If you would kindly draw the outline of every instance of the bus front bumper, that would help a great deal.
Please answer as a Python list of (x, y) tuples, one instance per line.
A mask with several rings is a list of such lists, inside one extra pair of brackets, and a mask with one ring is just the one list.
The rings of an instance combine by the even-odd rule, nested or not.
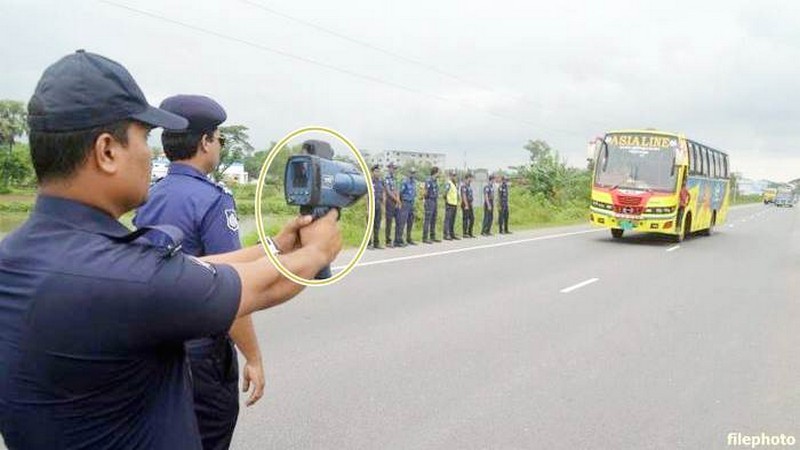
[(593, 225), (607, 228), (622, 229), (628, 231), (649, 232), (671, 234), (677, 234), (676, 227), (676, 215), (660, 215), (655, 217), (650, 215), (636, 216), (629, 216), (612, 213), (603, 213), (593, 210), (590, 212), (590, 221)]

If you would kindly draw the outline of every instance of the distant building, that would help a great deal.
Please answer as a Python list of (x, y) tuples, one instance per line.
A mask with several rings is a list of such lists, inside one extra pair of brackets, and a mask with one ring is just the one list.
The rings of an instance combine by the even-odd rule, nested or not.
[(245, 170), (243, 163), (235, 162), (230, 165), (223, 173), (223, 177), (225, 182), (234, 181), (239, 184), (245, 184), (249, 183), (249, 174)]
[(423, 152), (388, 150), (375, 154), (370, 158), (372, 164), (379, 164), (384, 167), (390, 163), (393, 163), (398, 166), (402, 166), (407, 163), (424, 164), (428, 164), (442, 168), (446, 167), (446, 155), (443, 153)]
[[(228, 183), (232, 182), (240, 184), (246, 184), (250, 182), (248, 173), (246, 172), (242, 163), (237, 162), (230, 165), (223, 173), (224, 181)], [(170, 162), (167, 158), (162, 157), (152, 160), (151, 180), (155, 181), (160, 179), (167, 175)]]
[(767, 180), (754, 180), (746, 178), (740, 178), (737, 180), (738, 188), (738, 193), (741, 195), (761, 195), (765, 189), (766, 189), (770, 186), (770, 182)]

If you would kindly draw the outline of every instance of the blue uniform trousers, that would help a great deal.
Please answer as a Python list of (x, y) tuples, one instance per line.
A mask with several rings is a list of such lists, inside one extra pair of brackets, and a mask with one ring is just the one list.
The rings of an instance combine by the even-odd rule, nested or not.
[(195, 410), (204, 450), (225, 450), (229, 448), (238, 416), (239, 409), (237, 384), (238, 380), (238, 363), (233, 342), (225, 336), (193, 341), (186, 347), (191, 370)]
[(437, 218), (437, 201), (434, 199), (425, 199), (424, 212), (423, 235), (422, 240), (432, 240), (436, 239), (435, 226)]

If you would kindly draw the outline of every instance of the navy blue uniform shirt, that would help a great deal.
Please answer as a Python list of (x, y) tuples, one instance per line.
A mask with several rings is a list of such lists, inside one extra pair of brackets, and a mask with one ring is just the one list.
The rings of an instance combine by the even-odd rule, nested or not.
[(382, 178), (378, 177), (373, 177), (372, 182), (373, 180), (373, 187), (375, 198), (375, 209), (381, 208), (382, 202), (382, 198), (384, 190), (384, 182)]
[(393, 201), (389, 202), (391, 198), (391, 194), (395, 193), (397, 190), (397, 183), (394, 175), (390, 173), (390, 174), (386, 176), (384, 180), (384, 184), (387, 194), (387, 205), (395, 206)]
[(201, 449), (183, 346), (185, 340), (228, 330), (236, 316), (242, 287), (237, 273), (228, 265), (213, 266), (177, 252), (169, 252), (139, 240), (125, 242), (130, 232), (107, 213), (74, 201), (40, 195), (28, 221), (0, 242), (0, 356), (0, 428), (9, 448), (42, 449), (90, 448), (95, 449)]
[(434, 177), (429, 177), (425, 183), (425, 200), (437, 200), (438, 194), (438, 183)]
[[(493, 183), (489, 182), (483, 189), (484, 195), (483, 204), (484, 202), (484, 207), (490, 207), (490, 208), (494, 206), (494, 188)], [(487, 201), (487, 195), (488, 197), (488, 204)]]
[(503, 181), (500, 185), (499, 190), (499, 199), (501, 204), (503, 205), (507, 205), (508, 203), (508, 186), (507, 182)]
[(407, 202), (411, 204), (415, 203), (416, 195), (416, 181), (410, 178), (406, 178), (401, 185), (400, 194), (400, 198), (403, 202)]
[(473, 189), (471, 185), (469, 184), (463, 183), (461, 187), (461, 193), (462, 197), (466, 200), (467, 205), (471, 207), (473, 204)]
[(139, 208), (134, 219), (134, 224), (138, 227), (145, 225), (170, 224), (176, 226), (184, 232), (183, 252), (196, 256), (224, 253), (241, 249), (238, 220), (232, 195), (223, 188), (210, 180), (202, 173), (190, 165), (174, 162), (170, 164), (167, 176), (151, 187), (147, 203)]

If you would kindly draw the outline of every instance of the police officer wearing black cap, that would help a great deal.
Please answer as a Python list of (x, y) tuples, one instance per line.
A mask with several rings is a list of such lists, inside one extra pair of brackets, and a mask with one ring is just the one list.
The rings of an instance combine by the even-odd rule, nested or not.
[[(181, 231), (171, 226), (143, 227), (131, 233), (117, 218), (144, 203), (148, 192), (151, 152), (147, 144), (148, 131), (155, 126), (178, 130), (188, 125), (186, 119), (149, 105), (137, 84), (124, 67), (102, 56), (80, 51), (55, 62), (43, 74), (28, 105), (30, 151), (39, 186), (36, 205), (29, 219), (0, 243), (0, 409), (0, 432), (10, 449), (202, 449), (193, 403), (184, 347), (187, 340), (225, 332), (239, 318), (286, 301), (301, 292), (302, 287), (279, 275), (260, 246), (197, 259), (179, 251)], [(290, 221), (274, 239), (274, 248), (284, 266), (301, 277), (311, 278), (334, 259), (342, 247), (335, 212), (315, 221), (303, 216)]]
[[(159, 107), (187, 119), (189, 123), (185, 130), (164, 130), (161, 139), (165, 154), (171, 162), (166, 176), (151, 188), (148, 200), (137, 212), (133, 223), (138, 227), (157, 225), (172, 225), (184, 232), (182, 251), (194, 257), (231, 252), (241, 249), (239, 228), (234, 199), (230, 191), (209, 179), (208, 175), (218, 166), (224, 139), (217, 127), (227, 119), (226, 111), (215, 100), (199, 95), (177, 95), (164, 100)], [(264, 372), (261, 356), (251, 317), (247, 316), (235, 321), (229, 332), (187, 341), (186, 346), (192, 373), (195, 409), (205, 450), (223, 450), (229, 448), (238, 416), (239, 404), (237, 384), (239, 371), (234, 342), (245, 358), (243, 388), (252, 389), (247, 405), (256, 403), (263, 394)]]

